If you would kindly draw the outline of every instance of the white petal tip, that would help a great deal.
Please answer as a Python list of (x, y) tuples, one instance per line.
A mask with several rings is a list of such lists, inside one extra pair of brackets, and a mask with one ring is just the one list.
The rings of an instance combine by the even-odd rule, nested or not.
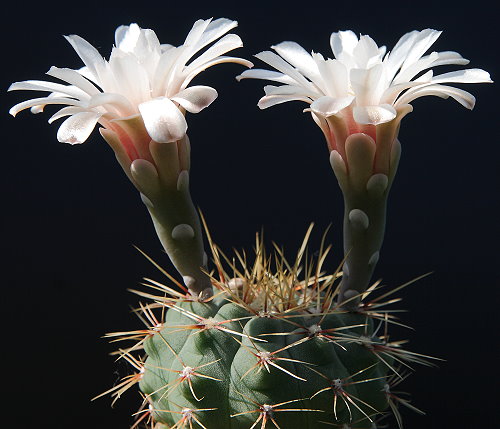
[(311, 105), (311, 110), (318, 115), (322, 117), (328, 117), (334, 115), (338, 113), (345, 108), (352, 104), (354, 100), (353, 96), (335, 98), (327, 96), (323, 96), (314, 101)]
[(73, 115), (66, 119), (61, 125), (58, 130), (57, 136), (57, 140), (62, 143), (67, 143), (72, 145), (84, 143), (92, 132), (101, 114), (94, 112), (81, 112)]
[(75, 138), (63, 139), (58, 136), (57, 139), (60, 143), (64, 143), (72, 145), (82, 144), (84, 142), (77, 139)]
[(257, 105), (261, 111), (262, 110), (267, 109), (269, 106), (264, 102), (266, 101), (262, 99), (266, 98), (264, 97), (258, 101)]
[(214, 88), (206, 86), (192, 86), (180, 92), (175, 96), (170, 98), (191, 113), (198, 113), (213, 103), (218, 96), (217, 92)]
[[(245, 70), (240, 74), (235, 77), (235, 78), (238, 82), (242, 80), (243, 79), (252, 78), (252, 76), (248, 76), (249, 72), (251, 75), (252, 71)], [(247, 63), (249, 64), (248, 68), (252, 68), (254, 65), (253, 63), (249, 62)]]
[(138, 106), (139, 110), (144, 121), (145, 126), (151, 138), (159, 143), (171, 143), (179, 140), (186, 134), (187, 128), (187, 124), (183, 115), (171, 100), (165, 97), (161, 97), (143, 103)]

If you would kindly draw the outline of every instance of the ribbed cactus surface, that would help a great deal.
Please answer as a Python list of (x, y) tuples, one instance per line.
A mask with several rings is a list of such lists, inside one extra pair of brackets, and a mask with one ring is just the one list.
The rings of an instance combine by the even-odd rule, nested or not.
[(167, 312), (163, 328), (147, 339), (144, 345), (148, 356), (140, 386), (151, 402), (155, 420), (169, 427), (182, 427), (182, 422), (209, 429), (251, 428), (258, 420), (258, 428), (267, 421), (270, 426), (292, 429), (327, 427), (323, 422), (342, 424), (357, 422), (355, 428), (371, 428), (369, 417), (385, 410), (388, 406), (384, 387), (388, 367), (379, 361), (371, 346), (373, 330), (364, 317), (335, 311), (319, 315), (305, 311), (280, 314), (264, 313), (255, 315), (236, 303), (223, 300), (217, 303), (180, 302)]
[[(305, 251), (304, 242), (294, 263), (289, 265), (280, 249), (270, 258), (266, 257), (262, 241), (257, 239), (255, 262), (249, 267), (245, 254), (237, 254), (232, 262), (212, 246), (217, 275), (210, 275), (216, 294), (206, 301), (200, 301), (150, 279), (147, 284), (163, 294), (138, 293), (153, 300), (150, 304), (141, 304), (142, 319), (149, 325), (146, 330), (111, 335), (140, 341), (128, 349), (120, 349), (120, 354), (137, 369), (137, 373), (127, 377), (113, 391), (117, 398), (129, 387), (138, 382), (144, 398), (140, 421), (148, 422), (157, 429), (192, 428), (219, 429), (251, 429), (255, 428), (304, 429), (335, 427), (343, 429), (372, 429), (388, 410), (392, 410), (400, 423), (399, 403), (413, 408), (407, 400), (393, 393), (390, 388), (403, 378), (397, 367), (423, 361), (421, 355), (404, 351), (398, 342), (390, 342), (387, 330), (394, 316), (382, 310), (387, 294), (373, 300), (369, 298), (376, 285), (367, 291), (356, 310), (337, 302), (341, 273), (323, 274), (321, 268), (329, 249), (321, 250), (316, 261), (309, 260), (302, 264)], [(221, 259), (227, 260), (229, 267), (222, 264)]]

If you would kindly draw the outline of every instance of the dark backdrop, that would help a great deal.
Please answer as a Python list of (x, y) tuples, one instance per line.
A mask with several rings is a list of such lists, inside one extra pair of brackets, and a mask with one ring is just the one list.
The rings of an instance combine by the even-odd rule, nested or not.
[[(138, 299), (127, 291), (145, 276), (162, 277), (132, 246), (139, 246), (168, 268), (145, 209), (116, 162), (111, 151), (95, 130), (86, 144), (74, 147), (56, 142), (57, 125), (47, 125), (48, 113), (37, 116), (24, 112), (15, 120), (6, 113), (10, 106), (32, 94), (3, 93), (0, 119), (3, 133), (2, 173), (3, 329), (3, 389), (8, 399), (3, 401), (2, 422), (14, 418), (9, 428), (72, 429), (127, 428), (140, 398), (135, 391), (129, 393), (111, 410), (108, 397), (91, 403), (90, 398), (112, 386), (128, 370), (107, 354), (113, 349), (101, 336), (106, 332), (141, 327), (141, 323), (129, 311)], [(402, 161), (391, 195), (386, 239), (376, 274), (389, 286), (396, 286), (428, 271), (435, 273), (400, 293), (409, 312), (402, 317), (417, 330), (396, 333), (410, 338), (410, 349), (447, 359), (438, 369), (418, 368), (417, 374), (406, 381), (404, 389), (413, 392), (414, 404), (428, 412), (425, 418), (405, 411), (406, 428), (497, 428), (498, 344), (498, 153), (497, 84), (466, 86), (477, 98), (477, 106), (471, 113), (453, 101), (429, 97), (413, 102), (415, 111), (404, 120), (400, 135), (403, 147)], [(133, 22), (156, 31), (161, 41), (180, 45), (195, 19), (224, 16), (241, 22), (237, 31), (246, 45), (238, 53), (245, 58), (283, 40), (296, 40), (305, 47), (329, 55), (329, 33), (347, 28), (368, 35), (390, 48), (407, 31), (429, 27), (445, 30), (433, 49), (458, 51), (476, 67), (485, 68), (497, 79), (498, 41), (493, 2), (479, 1), (466, 6), (451, 2), (385, 3), (377, 2), (261, 2), (200, 5), (190, 2), (87, 2), (13, 3), (4, 17), (2, 84), (4, 91), (12, 81), (41, 78), (51, 65), (79, 68), (80, 62), (62, 34), (79, 34), (109, 56), (115, 27)], [(197, 80), (217, 88), (220, 97), (208, 110), (188, 118), (192, 147), (192, 195), (207, 217), (215, 240), (224, 248), (251, 248), (255, 232), (264, 226), (268, 239), (284, 244), (292, 256), (310, 222), (317, 223), (311, 246), (317, 248), (322, 231), (332, 222), (329, 240), (334, 243), (334, 253), (329, 263), (332, 270), (341, 259), (342, 200), (327, 159), (327, 150), (320, 131), (298, 103), (288, 103), (262, 112), (255, 106), (264, 86), (258, 81), (235, 82), (234, 78), (243, 68), (228, 63), (208, 71)]]

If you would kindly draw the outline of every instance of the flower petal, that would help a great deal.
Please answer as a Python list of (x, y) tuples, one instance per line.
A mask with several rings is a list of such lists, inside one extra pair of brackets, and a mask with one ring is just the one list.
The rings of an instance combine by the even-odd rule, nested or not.
[(135, 23), (128, 25), (122, 25), (118, 27), (115, 31), (115, 46), (121, 50), (125, 52), (133, 52), (140, 34), (141, 28)]
[(468, 109), (473, 109), (475, 102), (475, 98), (468, 92), (460, 89), (440, 84), (449, 82), (456, 83), (488, 83), (492, 82), (489, 75), (486, 71), (479, 69), (469, 69), (441, 74), (432, 78), (430, 83), (421, 85), (417, 87), (410, 89), (406, 92), (396, 101), (395, 105), (407, 104), (417, 98), (428, 95), (438, 96), (442, 98), (447, 98), (450, 96)]
[(324, 96), (314, 101), (311, 105), (311, 110), (319, 115), (324, 117), (328, 117), (336, 114), (346, 107), (350, 105), (356, 97), (351, 96), (338, 98), (328, 97), (330, 96)]
[(90, 95), (94, 95), (100, 93), (99, 89), (97, 88), (82, 75), (84, 72), (88, 73), (88, 69), (77, 71), (67, 68), (60, 68), (52, 66), (46, 74), (56, 78), (62, 80), (79, 88), (86, 93)]
[(63, 117), (73, 115), (77, 113), (84, 112), (86, 112), (86, 110), (80, 107), (74, 106), (68, 106), (62, 108), (57, 112), (49, 118), (48, 123), (50, 124), (54, 122), (54, 121)]
[(446, 83), (450, 82), (455, 83), (492, 83), (489, 73), (481, 69), (467, 69), (465, 70), (456, 71), (434, 76), (432, 79), (432, 83)]
[(325, 61), (321, 55), (317, 54), (313, 56), (316, 62), (322, 78), (325, 93), (333, 97), (343, 97), (347, 96), (350, 88), (348, 72), (346, 66), (337, 60), (329, 59)]
[(115, 33), (116, 44), (116, 48), (113, 48), (111, 57), (121, 53), (133, 55), (138, 62), (147, 72), (150, 77), (153, 77), (161, 52), (161, 48), (160, 43), (155, 33), (149, 29), (142, 29), (134, 23), (129, 26), (122, 26), (117, 29)]
[(211, 23), (212, 19), (202, 20), (204, 19), (199, 19), (194, 23), (185, 40), (183, 44), (185, 46), (193, 47), (198, 43), (202, 35), (205, 31), (210, 23)]
[(170, 44), (161, 44), (160, 46), (162, 54), (168, 51), (173, 48), (175, 48), (175, 46)]
[(266, 95), (298, 95), (302, 96), (307, 97), (309, 94), (306, 89), (300, 86), (296, 85), (283, 85), (279, 86), (269, 85), (264, 86), (264, 91)]
[(44, 81), (32, 80), (28, 80), (30, 81), (16, 82), (10, 85), (7, 91), (18, 90), (24, 90), (43, 91), (56, 92), (62, 95), (74, 98), (81, 99), (86, 99), (90, 98), (89, 95), (78, 88), (70, 85), (64, 85), (56, 83)]
[(301, 46), (297, 42), (286, 41), (272, 47), (279, 55), (296, 68), (304, 75), (312, 81), (322, 80), (316, 63), (311, 55)]
[(431, 29), (426, 29), (421, 31), (417, 34), (414, 37), (412, 46), (408, 50), (406, 57), (401, 67), (402, 72), (404, 70), (422, 57), (423, 55), (430, 47), (439, 37), (443, 31), (439, 31)]
[(58, 141), (71, 144), (79, 144), (84, 142), (89, 136), (93, 130), (101, 114), (94, 112), (80, 112), (71, 116), (62, 123), (58, 131), (57, 136)]
[(353, 54), (354, 49), (358, 43), (358, 38), (355, 33), (349, 30), (350, 31), (341, 31), (332, 33), (330, 37), (330, 45), (335, 58), (339, 59), (340, 55), (345, 52), (351, 55)]
[(196, 52), (200, 50), (229, 31), (237, 26), (239, 22), (224, 18), (218, 18), (218, 19), (211, 21), (206, 27), (204, 31), (198, 41), (196, 45)]
[(450, 51), (445, 52), (434, 52), (420, 59), (398, 74), (394, 79), (392, 83), (395, 84), (406, 82), (411, 80), (419, 73), (427, 68), (450, 64), (459, 65), (464, 65), (469, 63), (469, 61), (463, 58), (460, 54)]
[(182, 68), (193, 55), (201, 48), (201, 44), (200, 39), (210, 23), (212, 19), (206, 20), (202, 20), (200, 19), (195, 22), (192, 28), (188, 34), (183, 44), (180, 48), (182, 48), (182, 54), (179, 58), (179, 66)]
[(243, 72), (235, 78), (239, 81), (243, 79), (250, 78), (256, 79), (267, 80), (287, 84), (296, 84), (295, 80), (283, 73), (269, 70), (259, 69), (250, 69), (252, 70), (247, 70)]
[(383, 123), (389, 122), (396, 117), (397, 113), (393, 106), (386, 104), (376, 106), (358, 106), (354, 107), (353, 112), (353, 116), (356, 122), (360, 124), (368, 124), (377, 125)]
[(387, 84), (385, 78), (385, 69), (383, 64), (378, 64), (368, 69), (358, 68), (350, 70), (350, 81), (356, 97), (356, 103), (359, 105), (378, 105), (385, 88), (387, 88)]
[(173, 142), (181, 139), (186, 134), (187, 128), (187, 124), (184, 117), (175, 104), (169, 99), (165, 97), (158, 97), (158, 98), (139, 104), (138, 108), (144, 121), (145, 126), (148, 133), (152, 139), (160, 143), (164, 143)]
[(68, 98), (60, 97), (55, 97), (47, 96), (49, 97), (37, 98), (28, 100), (17, 104), (10, 109), (9, 112), (12, 116), (16, 116), (17, 113), (25, 109), (30, 108), (36, 106), (44, 106), (48, 104), (63, 104), (68, 105), (79, 106), (83, 107), (83, 103), (80, 101)]
[(122, 92), (134, 104), (138, 104), (149, 99), (151, 94), (150, 85), (150, 78), (145, 68), (138, 62), (136, 57), (130, 54), (127, 54), (121, 57), (112, 57), (109, 64), (110, 68), (117, 82), (119, 83), (120, 91), (115, 91), (109, 90), (109, 92)]
[(191, 62), (186, 69), (186, 73), (187, 73), (203, 64), (208, 62), (219, 56), (224, 54), (232, 50), (243, 46), (243, 42), (239, 36), (235, 34), (228, 34), (218, 41), (204, 52), (204, 53)]
[(127, 117), (136, 114), (136, 110), (133, 105), (129, 102), (127, 98), (120, 94), (110, 93), (100, 93), (91, 97), (91, 98), (86, 106), (88, 110), (97, 107), (101, 107), (109, 113), (117, 115), (123, 117)]
[(360, 39), (353, 51), (353, 54), (356, 60), (357, 66), (363, 68), (368, 68), (375, 64), (376, 62), (380, 62), (380, 54), (378, 46), (374, 40), (370, 37), (365, 35), (360, 37)]
[(135, 53), (138, 57), (142, 57), (146, 54), (161, 54), (161, 45), (154, 31), (147, 29), (142, 29), (135, 23), (133, 23), (128, 26), (123, 25), (117, 28), (115, 32), (115, 46), (124, 52)]
[(270, 51), (264, 51), (255, 55), (255, 57), (265, 62), (279, 71), (289, 76), (293, 79), (299, 84), (312, 91), (315, 92), (313, 84), (305, 78), (302, 74), (283, 59), (276, 54)]
[(167, 93), (169, 81), (168, 77), (169, 77), (171, 70), (175, 67), (175, 63), (182, 51), (180, 48), (172, 48), (163, 52), (160, 57), (157, 64), (156, 69), (151, 82), (152, 97), (158, 97), (168, 95)]
[(101, 81), (102, 75), (106, 68), (106, 64), (105, 61), (98, 51), (89, 43), (84, 39), (79, 36), (75, 35), (64, 36), (72, 46), (92, 74), (93, 74), (97, 81)]
[(257, 106), (261, 109), (265, 109), (278, 104), (284, 103), (290, 101), (302, 101), (309, 104), (313, 101), (308, 98), (295, 95), (268, 95), (270, 96), (265, 96), (260, 99)]
[(409, 53), (410, 48), (419, 34), (419, 32), (415, 30), (407, 33), (401, 37), (394, 47), (392, 51), (388, 53), (387, 57), (384, 59), (390, 78), (394, 77), (401, 66), (405, 60)]
[(395, 105), (396, 107), (405, 104), (407, 104), (417, 98), (430, 95), (446, 99), (446, 98), (451, 97), (468, 109), (472, 110), (475, 104), (475, 97), (468, 92), (461, 89), (443, 85), (435, 84), (417, 88), (406, 92), (403, 96), (398, 99)]
[(386, 104), (393, 104), (399, 95), (404, 91), (410, 88), (419, 86), (423, 86), (430, 82), (431, 72), (431, 71), (422, 76), (422, 80), (400, 83), (401, 84), (392, 85), (386, 89), (380, 98), (380, 102)]
[(181, 91), (175, 96), (170, 99), (180, 104), (183, 108), (192, 113), (197, 113), (199, 112), (211, 104), (218, 96), (217, 92), (214, 88), (206, 86), (195, 86), (187, 88)]
[(236, 57), (220, 56), (204, 64), (202, 64), (194, 70), (190, 71), (189, 75), (185, 78), (181, 86), (181, 90), (187, 87), (193, 78), (201, 72), (215, 65), (225, 63), (231, 63), (240, 64), (247, 67), (253, 67), (253, 63), (247, 60)]

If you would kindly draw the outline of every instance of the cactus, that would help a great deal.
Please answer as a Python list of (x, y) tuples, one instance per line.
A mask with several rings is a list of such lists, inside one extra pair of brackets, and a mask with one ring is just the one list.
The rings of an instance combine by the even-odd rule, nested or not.
[(229, 262), (225, 268), (222, 260), (230, 261), (211, 241), (217, 275), (209, 275), (217, 293), (210, 299), (203, 301), (150, 279), (146, 284), (163, 293), (157, 296), (141, 291), (134, 291), (153, 302), (141, 305), (142, 319), (149, 322), (142, 334), (135, 332), (108, 334), (111, 339), (132, 339), (137, 342), (127, 349), (119, 349), (120, 356), (133, 364), (138, 371), (110, 391), (117, 399), (123, 392), (123, 388), (139, 383), (147, 410), (136, 424), (145, 419), (158, 423), (157, 429), (199, 427), (210, 429), (273, 427), (290, 429), (325, 427), (368, 429), (391, 408), (397, 411), (396, 402), (403, 401), (391, 393), (389, 385), (402, 378), (397, 365), (415, 362), (427, 363), (424, 356), (405, 351), (396, 343), (390, 343), (386, 328), (380, 333), (380, 325), (386, 326), (394, 317), (380, 309), (385, 303), (370, 298), (377, 284), (364, 295), (364, 303), (356, 312), (345, 310), (336, 303), (342, 274), (339, 269), (331, 275), (322, 274), (322, 265), (330, 248), (320, 251), (317, 261), (308, 260), (303, 263), (307, 241), (312, 229), (311, 225), (293, 265), (286, 260), (281, 250), (267, 258), (262, 238), (257, 235), (255, 259), (251, 267), (240, 252), (234, 257), (241, 263)]
[(134, 291), (148, 300), (136, 311), (146, 324), (146, 329), (108, 334), (112, 341), (133, 341), (132, 346), (118, 348), (118, 358), (128, 361), (136, 371), (107, 392), (116, 399), (138, 383), (144, 399), (133, 428), (145, 424), (156, 429), (192, 428), (217, 429), (294, 429), (332, 427), (344, 429), (374, 429), (391, 411), (401, 429), (400, 405), (421, 413), (406, 396), (394, 390), (416, 363), (429, 365), (432, 358), (401, 348), (405, 341), (391, 341), (389, 331), (390, 324), (401, 324), (387, 306), (399, 301), (391, 296), (405, 285), (378, 295), (380, 281), (370, 285), (384, 237), (388, 194), (397, 170), (401, 147), (398, 137), (401, 119), (412, 110), (411, 101), (425, 95), (450, 96), (471, 110), (474, 105), (473, 95), (442, 83), (491, 83), (489, 73), (477, 68), (435, 75), (429, 67), (468, 62), (453, 51), (422, 56), (441, 33), (431, 29), (406, 33), (389, 54), (368, 36), (358, 37), (349, 30), (331, 34), (330, 41), (335, 60), (308, 53), (295, 42), (283, 42), (255, 56), (277, 70), (247, 70), (237, 77), (275, 81), (283, 85), (266, 87), (258, 107), (265, 108), (288, 101), (303, 101), (327, 140), (330, 161), (344, 196), (344, 257), (340, 268), (328, 275), (322, 269), (330, 249), (323, 238), (318, 258), (307, 258), (306, 246), (313, 226), (309, 229), (293, 263), (289, 263), (279, 247), (268, 257), (261, 237), (257, 235), (253, 263), (240, 251), (230, 259), (213, 243), (205, 223), (215, 269), (209, 273), (200, 220), (189, 192), (190, 149), (185, 113), (198, 113), (215, 101), (218, 92), (212, 87), (189, 84), (196, 75), (216, 64), (230, 62), (252, 67), (248, 60), (222, 55), (243, 45), (239, 37), (229, 32), (238, 23), (223, 18), (196, 21), (182, 46), (161, 45), (154, 32), (133, 24), (116, 29), (116, 44), (108, 62), (86, 40), (74, 35), (66, 37), (86, 66), (77, 70), (52, 68), (46, 73), (68, 84), (40, 81), (15, 82), (9, 89), (47, 91), (50, 95), (15, 104), (9, 112), (13, 115), (29, 107), (36, 114), (50, 104), (66, 105), (50, 121), (69, 116), (58, 130), (58, 141), (74, 144), (85, 142), (97, 123), (102, 125), (100, 132), (141, 197), (153, 221), (156, 234), (184, 283), (164, 271), (172, 285), (148, 279), (145, 283), (156, 292)]

